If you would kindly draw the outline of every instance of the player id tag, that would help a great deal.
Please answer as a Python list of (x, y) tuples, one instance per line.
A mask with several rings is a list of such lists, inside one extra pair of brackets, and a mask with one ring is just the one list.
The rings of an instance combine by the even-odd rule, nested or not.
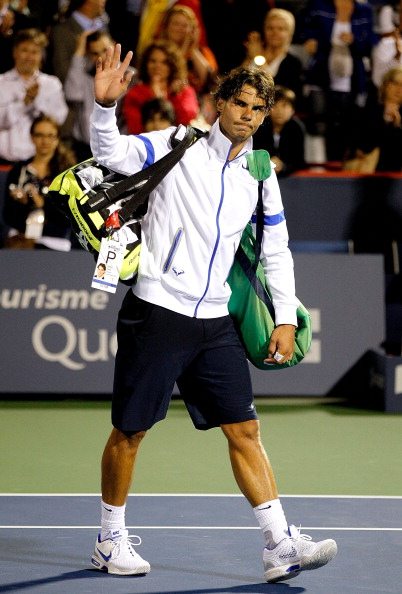
[(99, 253), (92, 281), (91, 287), (111, 293), (115, 293), (118, 285), (120, 272), (126, 247), (126, 240), (123, 233), (115, 232), (111, 237), (102, 239)]

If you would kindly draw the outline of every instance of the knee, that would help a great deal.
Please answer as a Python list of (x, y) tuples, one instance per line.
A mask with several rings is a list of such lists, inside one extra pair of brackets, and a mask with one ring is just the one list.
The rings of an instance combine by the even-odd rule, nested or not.
[(124, 448), (130, 450), (132, 449), (136, 450), (139, 446), (142, 440), (146, 436), (146, 431), (130, 432), (123, 432), (115, 428), (112, 431), (111, 440), (113, 444), (120, 448)]
[(250, 420), (245, 422), (228, 424), (221, 425), (221, 428), (228, 441), (230, 445), (234, 445), (242, 443), (253, 442), (260, 442), (260, 437), (259, 420)]

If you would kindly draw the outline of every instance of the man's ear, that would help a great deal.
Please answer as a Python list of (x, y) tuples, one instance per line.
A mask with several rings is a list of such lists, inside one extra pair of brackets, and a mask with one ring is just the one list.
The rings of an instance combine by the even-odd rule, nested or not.
[(222, 98), (219, 98), (216, 103), (216, 108), (219, 115), (222, 112), (225, 102)]

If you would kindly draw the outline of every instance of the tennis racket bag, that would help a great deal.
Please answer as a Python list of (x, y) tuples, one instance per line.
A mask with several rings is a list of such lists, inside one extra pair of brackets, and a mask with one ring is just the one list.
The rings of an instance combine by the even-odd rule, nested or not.
[(267, 365), (264, 361), (268, 354), (267, 350), (271, 335), (275, 327), (275, 312), (270, 291), (260, 259), (264, 222), (263, 203), (262, 199), (263, 189), (263, 183), (271, 174), (269, 154), (265, 151), (260, 150), (251, 152), (247, 157), (249, 172), (259, 182), (257, 207), (255, 216), (256, 230), (255, 236), (251, 222), (247, 225), (242, 235), (229, 276), (227, 280), (232, 292), (228, 305), (228, 309), (246, 353), (248, 360), (256, 367), (263, 370), (276, 370), (294, 366), (304, 358), (310, 347), (312, 338), (311, 318), (308, 311), (300, 301), (297, 310), (297, 325), (295, 336), (294, 355), (292, 359), (281, 365)]
[(102, 238), (112, 235), (114, 231), (121, 230), (126, 235), (127, 243), (120, 273), (120, 280), (130, 285), (137, 274), (141, 244), (141, 231), (140, 222), (147, 209), (149, 195), (181, 158), (191, 145), (207, 133), (190, 126), (186, 128), (179, 126), (173, 133), (170, 141), (172, 149), (169, 153), (148, 167), (130, 176), (123, 175), (99, 163), (93, 158), (78, 164), (58, 175), (50, 185), (48, 197), (58, 209), (62, 211), (69, 220), (73, 231), (82, 247), (93, 254), (98, 255)]

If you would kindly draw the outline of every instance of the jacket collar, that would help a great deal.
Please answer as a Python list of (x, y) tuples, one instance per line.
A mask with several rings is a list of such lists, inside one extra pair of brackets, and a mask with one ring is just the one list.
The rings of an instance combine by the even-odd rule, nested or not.
[[(232, 146), (230, 141), (222, 132), (219, 125), (219, 117), (214, 123), (211, 128), (209, 132), (208, 141), (208, 145), (218, 159), (226, 162), (228, 158), (231, 147)], [(251, 137), (247, 142), (238, 156), (234, 161), (241, 160), (240, 157), (246, 153), (250, 152), (252, 150), (253, 142)]]

